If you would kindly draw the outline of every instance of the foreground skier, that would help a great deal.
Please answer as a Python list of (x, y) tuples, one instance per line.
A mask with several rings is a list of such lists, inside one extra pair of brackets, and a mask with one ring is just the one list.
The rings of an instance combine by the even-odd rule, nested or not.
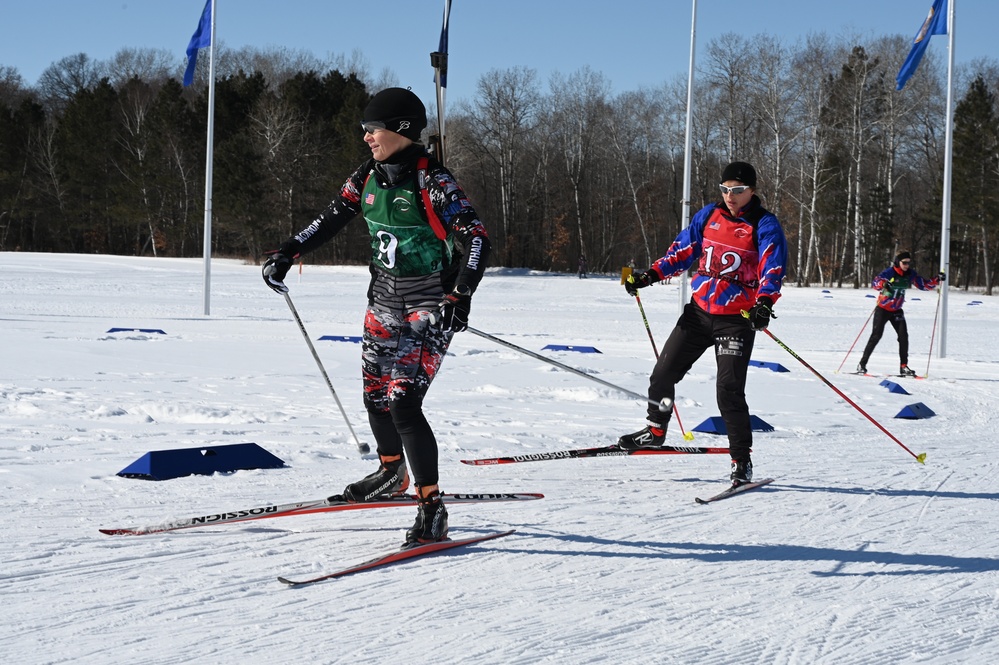
[(467, 329), (471, 298), (485, 270), (490, 244), (485, 228), (451, 173), (432, 157), (419, 141), (427, 124), (425, 106), (411, 90), (390, 87), (376, 94), (364, 111), (362, 126), (373, 156), (354, 171), (329, 206), (312, 223), (280, 246), (263, 265), (263, 280), (278, 293), (288, 291), (283, 281), (295, 258), (312, 251), (329, 241), (360, 213), (367, 224), (371, 239), (370, 280), (362, 346), (364, 401), (381, 464), (375, 472), (343, 489), (343, 498), (359, 503), (405, 492), (409, 485), (407, 458), (416, 486), (418, 512), (415, 524), (406, 534), (406, 544), (434, 542), (447, 539), (448, 517), (439, 488), (437, 440), (422, 410), (423, 400), (442, 362), (454, 333)]

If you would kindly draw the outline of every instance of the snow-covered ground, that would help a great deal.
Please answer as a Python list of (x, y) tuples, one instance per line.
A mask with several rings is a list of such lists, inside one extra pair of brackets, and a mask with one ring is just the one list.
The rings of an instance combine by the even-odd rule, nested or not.
[[(452, 537), (516, 528), (514, 536), (301, 589), (284, 588), (276, 576), (302, 577), (357, 563), (399, 544), (416, 511), (404, 508), (309, 515), (137, 537), (103, 536), (97, 530), (326, 496), (373, 470), (376, 462), (362, 458), (284, 300), (263, 286), (258, 267), (221, 259), (212, 263), (211, 316), (203, 316), (202, 261), (196, 260), (2, 253), (0, 291), (0, 503), (4, 516), (0, 546), (0, 660), (6, 663), (396, 663), (824, 663), (994, 663), (999, 656), (999, 474), (995, 412), (999, 399), (999, 355), (991, 341), (999, 323), (995, 299), (951, 290), (946, 358), (931, 358), (928, 380), (897, 380), (911, 395), (890, 392), (878, 379), (849, 375), (870, 330), (836, 373), (875, 304), (868, 291), (786, 288), (771, 331), (914, 452), (928, 454), (923, 466), (767, 336), (758, 335), (754, 359), (782, 364), (789, 372), (751, 367), (748, 391), (752, 412), (776, 430), (755, 435), (756, 473), (777, 479), (767, 488), (709, 507), (692, 501), (725, 487), (729, 461), (725, 455), (642, 456), (472, 467), (459, 460), (606, 445), (643, 425), (644, 404), (616, 391), (466, 332), (457, 337), (425, 405), (440, 442), (442, 488), (448, 492), (543, 492), (543, 501), (450, 507)], [(654, 356), (637, 306), (614, 278), (492, 270), (473, 301), (472, 326), (633, 391), (644, 392)], [(359, 438), (372, 442), (360, 398), (359, 344), (319, 341), (322, 335), (359, 335), (367, 273), (363, 267), (308, 267), (288, 277), (292, 296)], [(254, 442), (286, 461), (286, 468), (144, 482), (116, 475), (147, 451)], [(713, 360), (703, 357), (678, 389), (677, 407), (686, 430), (716, 415)], [(914, 368), (924, 374), (938, 294), (911, 291), (907, 311)], [(645, 289), (642, 301), (660, 346), (679, 312), (676, 284)], [(869, 366), (877, 374), (897, 369), (897, 344), (889, 328)], [(896, 419), (905, 406), (919, 403), (937, 414), (929, 419)], [(596, 347), (600, 353), (541, 351), (547, 343)], [(695, 432), (694, 446), (726, 446), (725, 437)], [(682, 442), (675, 418), (668, 441)]]

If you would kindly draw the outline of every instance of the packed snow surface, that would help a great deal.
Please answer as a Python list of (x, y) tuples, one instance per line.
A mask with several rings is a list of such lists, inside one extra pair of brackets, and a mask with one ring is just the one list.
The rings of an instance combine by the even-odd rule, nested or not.
[[(751, 367), (747, 391), (752, 413), (774, 429), (755, 433), (755, 473), (773, 484), (707, 507), (693, 502), (726, 487), (729, 461), (724, 454), (616, 457), (475, 467), (460, 460), (604, 446), (644, 425), (644, 404), (629, 395), (467, 332), (458, 334), (424, 405), (439, 441), (442, 489), (447, 492), (542, 492), (542, 501), (450, 507), (451, 535), (456, 538), (516, 528), (508, 537), (299, 589), (284, 587), (276, 578), (312, 576), (350, 566), (399, 546), (416, 510), (399, 508), (307, 515), (133, 537), (102, 535), (98, 530), (325, 497), (375, 469), (375, 460), (362, 457), (283, 298), (263, 286), (258, 267), (231, 260), (211, 261), (209, 316), (204, 313), (204, 263), (200, 260), (5, 253), (0, 257), (0, 506), (5, 514), (0, 548), (0, 654), (6, 663), (268, 663), (667, 663), (904, 664), (994, 663), (999, 656), (999, 464), (995, 410), (999, 400), (999, 357), (991, 341), (999, 323), (999, 307), (992, 297), (952, 289), (948, 296), (945, 358), (928, 355), (932, 337), (941, 335), (937, 292), (910, 291), (906, 306), (913, 366), (926, 380), (884, 377), (898, 369), (897, 344), (889, 328), (868, 366), (876, 378), (851, 375), (867, 337), (874, 300), (869, 290), (785, 287), (770, 332), (857, 405), (853, 407), (773, 339), (758, 333), (753, 358), (788, 368)], [(473, 300), (471, 326), (630, 391), (644, 393), (655, 356), (640, 311), (617, 278), (491, 269)], [(359, 344), (319, 340), (320, 336), (360, 336), (367, 281), (366, 268), (306, 266), (288, 276), (291, 296), (360, 440), (373, 444), (361, 400)], [(116, 474), (149, 451), (204, 447), (253, 442), (285, 461), (287, 467), (149, 481)], [(667, 443), (724, 448), (726, 437), (692, 430), (718, 414), (710, 352), (679, 385), (676, 406), (688, 443), (674, 417)], [(640, 292), (656, 346), (661, 347), (679, 313), (676, 281)], [(909, 420), (896, 415), (917, 403), (936, 415)], [(543, 350), (548, 344), (594, 347), (599, 353)]]

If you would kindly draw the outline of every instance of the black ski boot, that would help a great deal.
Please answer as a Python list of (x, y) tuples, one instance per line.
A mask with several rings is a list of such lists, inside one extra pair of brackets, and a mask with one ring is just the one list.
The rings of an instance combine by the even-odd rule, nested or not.
[(351, 502), (367, 502), (381, 498), (400, 495), (404, 494), (409, 485), (408, 474), (404, 457), (389, 462), (382, 456), (379, 469), (361, 480), (347, 485), (343, 492), (344, 499)]
[(900, 366), (899, 376), (904, 377), (911, 377), (916, 376), (916, 372), (904, 364)]
[(617, 444), (619, 448), (626, 450), (633, 450), (645, 448), (654, 448), (663, 447), (665, 440), (665, 430), (660, 426), (653, 426), (651, 424), (644, 429), (634, 433), (621, 436)]
[[(434, 489), (425, 497), (421, 496), (418, 500), (418, 513), (413, 527), (407, 531), (405, 547), (442, 541), (448, 538), (448, 514), (439, 491)], [(423, 493), (418, 486), (418, 495)]]
[(732, 482), (732, 486), (735, 487), (751, 482), (753, 477), (753, 467), (752, 462), (748, 460), (744, 461), (740, 461), (732, 460), (731, 465), (731, 471), (730, 478)]

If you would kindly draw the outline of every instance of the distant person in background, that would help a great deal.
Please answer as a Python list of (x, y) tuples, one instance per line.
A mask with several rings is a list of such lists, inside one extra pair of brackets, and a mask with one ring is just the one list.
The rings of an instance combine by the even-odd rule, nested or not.
[(932, 290), (945, 280), (945, 274), (941, 271), (936, 278), (928, 279), (921, 276), (911, 267), (912, 261), (911, 253), (903, 250), (895, 258), (892, 265), (874, 277), (872, 281), (872, 288), (880, 291), (874, 313), (872, 332), (857, 368), (857, 373), (866, 374), (868, 361), (883, 334), (886, 323), (890, 323), (895, 330), (898, 338), (900, 363), (899, 376), (906, 377), (916, 375), (915, 371), (908, 367), (908, 358), (909, 342), (906, 322), (903, 309), (906, 289), (912, 287), (922, 290)]
[(403, 493), (408, 487), (407, 457), (414, 478), (419, 508), (415, 524), (406, 534), (406, 545), (444, 540), (448, 532), (448, 515), (439, 491), (438, 444), (421, 406), (455, 333), (467, 330), (472, 296), (484, 273), (491, 244), (484, 227), (452, 174), (427, 152), (419, 140), (427, 123), (424, 103), (408, 89), (389, 88), (376, 93), (366, 108), (361, 125), (372, 156), (351, 174), (331, 203), (313, 222), (272, 252), (262, 268), (264, 282), (276, 292), (288, 292), (283, 281), (295, 258), (316, 249), (338, 234), (352, 220), (359, 217), (368, 225), (371, 246), (370, 277), (362, 343), (363, 398), (381, 464), (375, 472), (343, 489), (343, 500), (362, 502)]
[(578, 278), (582, 279), (587, 277), (587, 263), (585, 255), (580, 254), (578, 261)]
[(756, 195), (757, 175), (753, 166), (744, 162), (732, 162), (721, 173), (721, 200), (698, 211), (669, 247), (668, 252), (647, 270), (633, 274), (624, 284), (629, 295), (636, 295), (638, 289), (680, 274), (696, 264), (697, 270), (691, 282), (692, 296), (663, 347), (650, 379), (646, 428), (619, 438), (618, 445), (624, 449), (655, 448), (665, 444), (665, 431), (672, 412), (658, 407), (664, 398), (675, 399), (675, 386), (707, 349), (714, 347), (717, 370), (716, 389), (718, 407), (727, 429), (731, 459), (730, 479), (734, 487), (753, 480), (751, 422), (744, 390), (756, 331), (767, 328), (784, 279), (787, 248), (783, 228), (775, 215), (764, 208)]

